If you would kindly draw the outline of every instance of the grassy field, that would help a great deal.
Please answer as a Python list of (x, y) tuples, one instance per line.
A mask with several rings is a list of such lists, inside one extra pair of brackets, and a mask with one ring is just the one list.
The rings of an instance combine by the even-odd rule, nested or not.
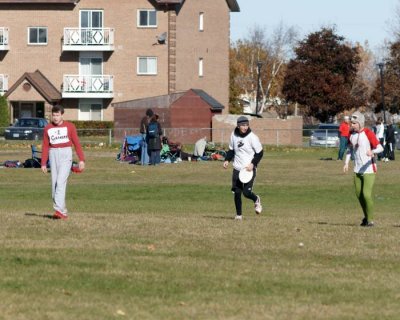
[[(375, 184), (376, 228), (359, 227), (362, 215), (354, 194), (351, 174), (343, 175), (341, 161), (321, 161), (320, 158), (336, 158), (336, 150), (268, 148), (259, 168), (255, 190), (261, 197), (265, 211), (257, 217), (249, 200), (244, 200), (244, 221), (234, 221), (233, 197), (230, 191), (231, 170), (223, 170), (220, 162), (179, 163), (147, 168), (114, 161), (117, 150), (86, 148), (87, 170), (82, 174), (74, 174), (70, 176), (67, 200), (70, 216), (68, 222), (49, 219), (52, 212), (49, 176), (36, 169), (0, 169), (0, 319), (286, 319), (398, 319), (400, 299), (400, 275), (399, 162), (379, 163), (379, 172)], [(0, 146), (0, 160), (24, 160), (30, 156), (30, 148), (16, 145), (12, 149)]]

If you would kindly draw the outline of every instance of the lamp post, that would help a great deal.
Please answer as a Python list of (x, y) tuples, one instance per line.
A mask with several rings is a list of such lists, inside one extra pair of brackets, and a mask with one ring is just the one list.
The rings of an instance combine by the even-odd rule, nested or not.
[(381, 85), (381, 94), (382, 104), (383, 116), (384, 124), (386, 124), (386, 113), (385, 109), (384, 92), (384, 75), (383, 71), (384, 67), (384, 63), (382, 62), (381, 62), (377, 64), (377, 65), (380, 71)]
[(257, 85), (256, 102), (256, 115), (259, 116), (259, 103), (260, 85), (260, 75), (261, 71), (262, 63), (263, 62), (259, 61), (257, 63), (257, 74), (258, 72), (257, 81)]

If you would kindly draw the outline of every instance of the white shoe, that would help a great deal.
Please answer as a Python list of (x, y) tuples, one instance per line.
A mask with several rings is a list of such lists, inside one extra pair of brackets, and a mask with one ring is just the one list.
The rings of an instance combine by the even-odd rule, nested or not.
[(261, 201), (259, 196), (257, 196), (257, 199), (254, 205), (256, 214), (260, 214), (262, 212), (262, 208)]
[(236, 215), (234, 219), (236, 220), (240, 220), (241, 221), (242, 220), (242, 216), (240, 215)]

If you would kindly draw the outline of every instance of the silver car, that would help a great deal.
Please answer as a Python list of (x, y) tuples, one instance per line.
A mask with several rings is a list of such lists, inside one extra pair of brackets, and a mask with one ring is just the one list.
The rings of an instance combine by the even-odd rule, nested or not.
[(320, 124), (317, 129), (313, 131), (310, 137), (310, 146), (337, 147), (338, 147), (340, 143), (339, 136), (339, 125), (330, 123), (328, 124)]

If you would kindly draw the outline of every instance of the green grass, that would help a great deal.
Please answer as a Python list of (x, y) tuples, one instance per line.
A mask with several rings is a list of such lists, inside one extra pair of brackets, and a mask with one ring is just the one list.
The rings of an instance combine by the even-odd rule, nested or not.
[[(84, 173), (70, 175), (67, 202), (70, 213), (69, 221), (51, 221), (50, 177), (35, 169), (0, 169), (0, 319), (397, 319), (400, 300), (399, 205), (398, 161), (380, 164), (375, 186), (376, 227), (368, 229), (359, 227), (362, 215), (354, 194), (351, 174), (343, 175), (341, 162), (318, 160), (324, 157), (336, 157), (337, 150), (284, 148), (268, 148), (258, 172), (255, 190), (261, 195), (265, 211), (257, 217), (249, 200), (244, 200), (244, 221), (233, 221), (234, 206), (230, 188), (231, 170), (223, 170), (220, 162), (181, 163), (144, 168), (114, 161), (117, 149), (86, 148), (87, 169)], [(0, 147), (0, 161), (18, 159), (22, 161), (29, 157), (29, 148), (14, 146)]]

